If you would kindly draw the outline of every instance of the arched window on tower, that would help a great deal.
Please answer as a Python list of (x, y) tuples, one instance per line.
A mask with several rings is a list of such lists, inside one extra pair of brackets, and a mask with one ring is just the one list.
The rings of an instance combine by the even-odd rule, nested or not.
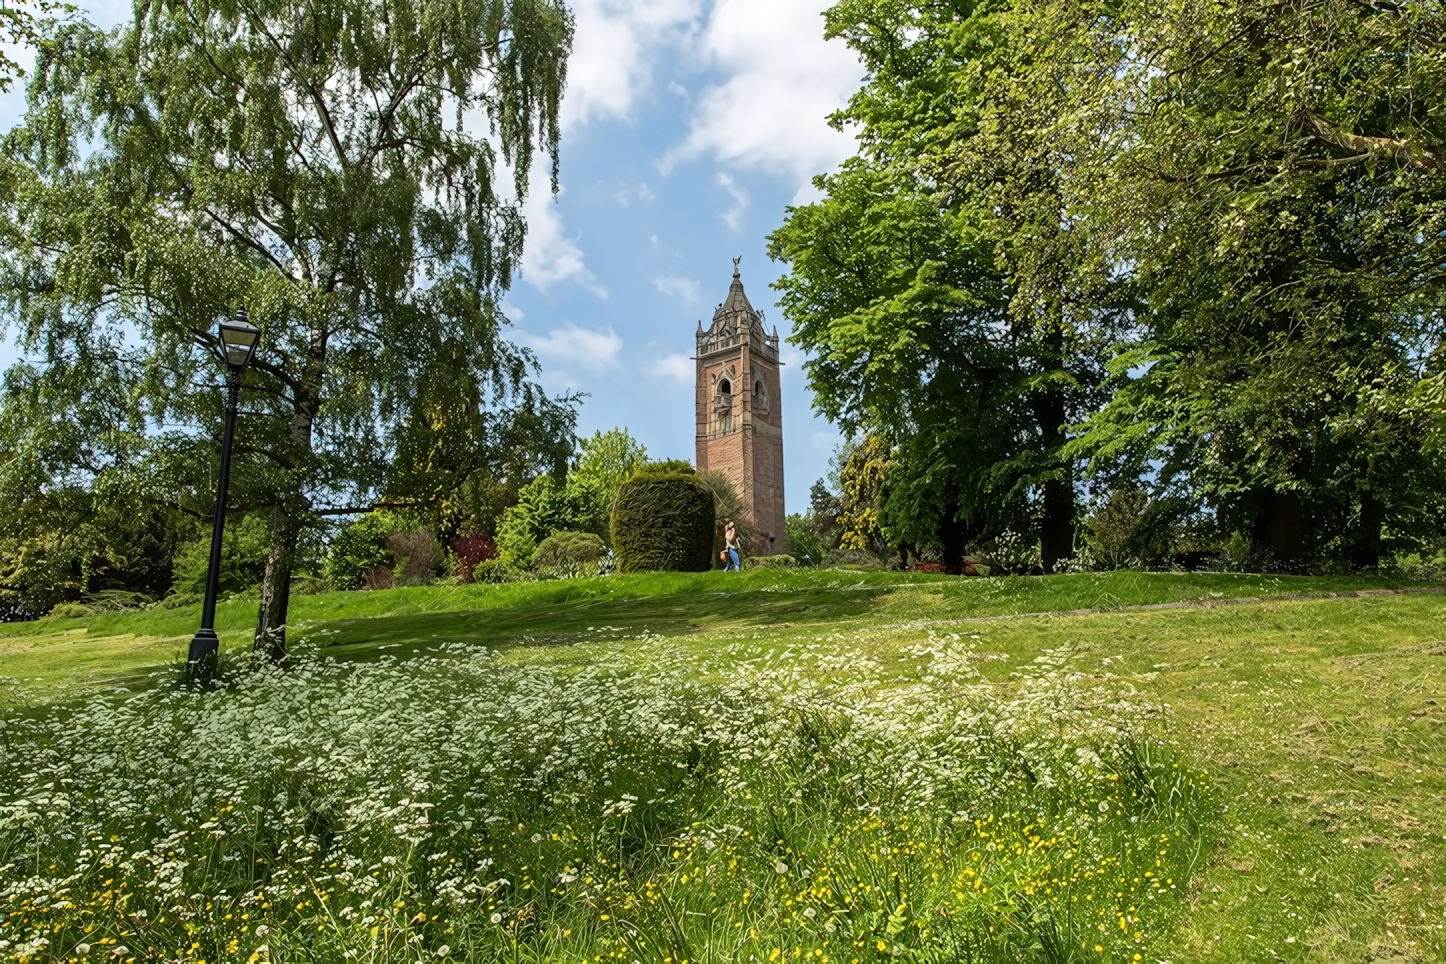
[(766, 384), (761, 379), (754, 382), (752, 397), (752, 407), (754, 411), (763, 414), (768, 413), (769, 403), (769, 397)]
[(733, 384), (731, 378), (725, 376), (717, 379), (715, 386), (715, 392), (712, 405), (713, 413), (713, 427), (712, 434), (723, 435), (732, 433), (734, 425), (733, 398)]

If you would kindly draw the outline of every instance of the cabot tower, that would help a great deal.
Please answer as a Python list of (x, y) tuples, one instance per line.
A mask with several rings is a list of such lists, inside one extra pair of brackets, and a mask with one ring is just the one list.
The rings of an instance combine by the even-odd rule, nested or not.
[[(743, 289), (738, 266), (741, 259), (735, 258), (732, 283), (726, 300), (718, 306), (706, 331), (700, 321), (696, 332), (696, 462), (699, 470), (710, 469), (724, 473), (739, 491), (750, 512), (753, 526), (762, 538), (754, 550), (766, 555), (786, 552), (779, 346), (777, 329), (770, 335), (764, 331), (762, 313), (753, 309)], [(765, 548), (764, 541), (768, 536), (775, 540)]]

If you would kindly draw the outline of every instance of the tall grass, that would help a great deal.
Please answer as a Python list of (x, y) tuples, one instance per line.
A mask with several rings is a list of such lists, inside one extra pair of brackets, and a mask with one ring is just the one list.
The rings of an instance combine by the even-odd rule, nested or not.
[(593, 644), (528, 662), (452, 645), (413, 659), (354, 666), (310, 656), (291, 669), (243, 673), (213, 692), (165, 688), (5, 720), (0, 744), (0, 953), (27, 959), (405, 961), (457, 959), (523, 961), (1131, 961), (1167, 945), (1210, 809), (1209, 794), (1161, 736), (1160, 712), (1118, 681), (1073, 673), (1067, 651), (1049, 654), (1002, 689), (982, 681), (971, 641), (933, 635), (910, 651), (918, 669), (904, 684), (845, 637), (764, 655), (737, 643), (699, 657), (653, 639), (637, 645)]

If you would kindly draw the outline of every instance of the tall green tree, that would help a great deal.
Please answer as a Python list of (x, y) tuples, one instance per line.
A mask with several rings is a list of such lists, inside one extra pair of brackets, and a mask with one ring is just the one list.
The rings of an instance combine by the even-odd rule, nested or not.
[[(505, 340), (498, 304), (522, 247), (525, 227), (518, 208), (537, 152), (551, 154), (555, 189), (559, 106), (573, 29), (559, 0), (347, 0), (306, 6), (270, 0), (139, 5), (134, 21), (108, 34), (77, 22), (55, 27), (41, 47), (24, 124), (7, 135), (0, 170), (0, 252), (5, 314), (44, 375), (82, 362), (122, 380), (126, 417), (147, 435), (154, 472), (204, 504), (221, 400), (215, 322), (244, 304), (262, 331), (260, 352), (247, 375), (235, 480), (238, 504), (269, 511), (270, 541), (255, 646), (273, 659), (283, 657), (289, 586), (301, 527), (318, 513), (359, 511), (380, 503), (432, 500), (506, 460), (498, 444), (518, 424), (571, 440), (572, 408), (544, 396), (529, 379), (533, 361)], [(88, 389), (82, 377), (57, 409), (80, 405)], [(80, 470), (98, 478), (112, 466), (103, 462)]]
[(1099, 475), (1149, 476), (1159, 493), (1213, 508), (1224, 527), (1251, 536), (1258, 550), (1287, 565), (1327, 556), (1373, 567), (1381, 557), (1383, 533), (1402, 540), (1439, 538), (1446, 502), (1446, 467), (1428, 441), (1438, 423), (1446, 320), (1446, 121), (1436, 108), (1446, 95), (1446, 14), (1438, 3), (1315, 0), (1309, 3), (1132, 3), (1103, 8), (1089, 26), (1094, 51), (1115, 68), (1070, 118), (1092, 130), (1095, 149), (1077, 158), (1088, 201), (1081, 212), (1108, 241), (1117, 267), (1132, 272), (1145, 305), (1137, 338), (1116, 363), (1118, 390), (1079, 443)]
[(857, 50), (868, 72), (864, 87), (833, 120), (838, 127), (857, 125), (861, 151), (836, 174), (817, 179), (825, 199), (794, 210), (773, 238), (771, 252), (792, 269), (779, 283), (785, 312), (794, 323), (793, 342), (813, 354), (806, 368), (820, 411), (849, 430), (879, 430), (899, 452), (891, 484), (898, 530), (911, 541), (941, 543), (954, 571), (964, 543), (1035, 515), (1047, 569), (1072, 553), (1076, 509), (1073, 461), (1064, 451), (1067, 426), (1093, 410), (1119, 305), (1118, 286), (1090, 261), (1083, 227), (1071, 221), (1063, 176), (1072, 146), (1051, 135), (1046, 122), (1067, 98), (1068, 86), (1030, 37), (1038, 25), (1032, 12), (1006, 3), (901, 4), (887, 0), (845, 0), (827, 11), (828, 32)]

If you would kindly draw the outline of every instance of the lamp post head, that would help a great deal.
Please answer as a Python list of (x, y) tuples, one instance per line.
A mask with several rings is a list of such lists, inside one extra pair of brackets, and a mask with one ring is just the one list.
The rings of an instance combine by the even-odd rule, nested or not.
[(234, 371), (239, 373), (249, 362), (259, 338), (260, 330), (248, 322), (244, 307), (239, 309), (234, 319), (222, 322), (219, 327), (219, 333), (228, 366)]

